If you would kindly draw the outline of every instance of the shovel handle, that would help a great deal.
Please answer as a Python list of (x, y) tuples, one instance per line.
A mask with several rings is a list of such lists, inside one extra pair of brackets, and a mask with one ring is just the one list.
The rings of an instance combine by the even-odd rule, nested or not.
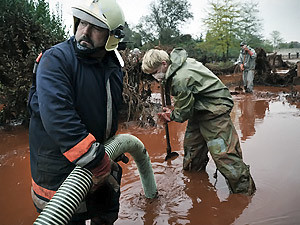
[[(168, 136), (170, 136), (169, 133), (168, 124), (166, 120), (164, 123), (164, 124), (166, 136), (167, 148), (167, 154), (171, 153), (170, 137)], [(161, 82), (160, 87), (161, 97), (162, 103), (162, 107), (166, 107), (165, 95), (164, 88), (163, 84)]]

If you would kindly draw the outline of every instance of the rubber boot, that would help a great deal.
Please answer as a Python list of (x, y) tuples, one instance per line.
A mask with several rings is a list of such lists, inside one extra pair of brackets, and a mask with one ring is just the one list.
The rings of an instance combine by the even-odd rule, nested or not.
[(228, 181), (230, 180), (226, 179), (227, 184), (231, 193), (236, 193), (243, 194), (251, 196), (256, 191), (256, 187), (253, 179), (249, 171), (249, 166), (247, 166), (247, 171), (243, 171), (245, 172), (242, 174), (237, 182), (235, 181)]

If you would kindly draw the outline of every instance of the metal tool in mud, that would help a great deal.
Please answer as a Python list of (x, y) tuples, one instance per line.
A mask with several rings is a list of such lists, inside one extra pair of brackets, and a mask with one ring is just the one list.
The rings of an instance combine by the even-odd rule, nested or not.
[[(166, 121), (165, 120), (164, 124), (166, 136), (167, 150), (166, 148), (167, 154), (165, 158), (165, 161), (167, 161), (167, 160), (178, 156), (179, 154), (177, 152), (173, 152), (171, 151), (170, 138), (168, 126), (168, 122)], [(162, 81), (160, 84), (161, 99), (162, 103), (162, 107), (166, 107), (166, 101), (164, 87), (164, 83)], [(169, 99), (168, 103), (170, 104), (170, 100)], [(166, 97), (170, 97), (169, 95)]]

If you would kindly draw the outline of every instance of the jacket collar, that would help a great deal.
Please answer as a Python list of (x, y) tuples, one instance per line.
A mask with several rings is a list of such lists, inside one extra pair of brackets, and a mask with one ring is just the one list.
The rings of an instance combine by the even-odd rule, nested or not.
[(177, 70), (182, 67), (183, 63), (184, 64), (188, 57), (186, 50), (185, 50), (182, 48), (175, 48), (170, 54), (170, 59), (171, 63), (166, 73), (166, 80), (167, 80), (174, 75)]

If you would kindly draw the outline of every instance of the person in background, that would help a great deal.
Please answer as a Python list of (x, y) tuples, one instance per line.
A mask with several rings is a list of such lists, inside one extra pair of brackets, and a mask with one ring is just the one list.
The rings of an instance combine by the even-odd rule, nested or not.
[(243, 79), (244, 89), (246, 93), (252, 93), (253, 91), (253, 82), (256, 62), (256, 54), (255, 50), (249, 47), (245, 42), (241, 42), (240, 45), (241, 48), (239, 56), (237, 62), (237, 64), (239, 64), (241, 69), (243, 72)]
[(205, 169), (209, 159), (207, 154), (209, 152), (217, 167), (221, 174), (225, 177), (231, 193), (240, 193), (248, 195), (252, 195), (256, 190), (254, 182), (250, 174), (249, 166), (244, 163), (238, 135), (231, 120), (230, 113), (234, 103), (231, 95), (228, 89), (220, 80), (217, 76), (199, 62), (192, 58), (188, 58), (187, 52), (181, 48), (176, 48), (169, 54), (163, 50), (153, 49), (146, 52), (143, 58), (142, 65), (143, 73), (152, 74), (156, 79), (165, 83), (166, 88), (170, 90), (170, 94), (173, 96), (174, 106), (165, 107), (159, 115), (161, 119), (168, 122), (170, 121), (183, 122), (188, 120), (184, 141), (184, 150), (183, 169), (190, 171), (200, 171)]
[[(37, 67), (36, 77), (29, 94), (28, 108), (31, 115), (29, 129), (30, 154), (32, 183), (32, 198), (37, 211), (41, 212), (47, 203), (53, 196), (65, 179), (77, 165), (90, 170), (93, 174), (93, 187), (72, 217), (69, 224), (85, 224), (85, 220), (91, 219), (91, 224), (112, 224), (118, 219), (120, 188), (122, 170), (120, 166), (111, 160), (105, 151), (108, 146), (118, 148), (119, 144), (116, 132), (118, 128), (118, 112), (122, 102), (123, 74), (121, 67), (122, 62), (117, 51), (118, 44), (123, 37), (124, 16), (122, 10), (115, 0), (100, 0), (96, 1), (81, 1), (80, 5), (72, 7), (74, 22), (74, 36), (67, 40), (52, 47), (44, 52)], [(128, 139), (122, 141), (132, 141), (129, 134)]]

